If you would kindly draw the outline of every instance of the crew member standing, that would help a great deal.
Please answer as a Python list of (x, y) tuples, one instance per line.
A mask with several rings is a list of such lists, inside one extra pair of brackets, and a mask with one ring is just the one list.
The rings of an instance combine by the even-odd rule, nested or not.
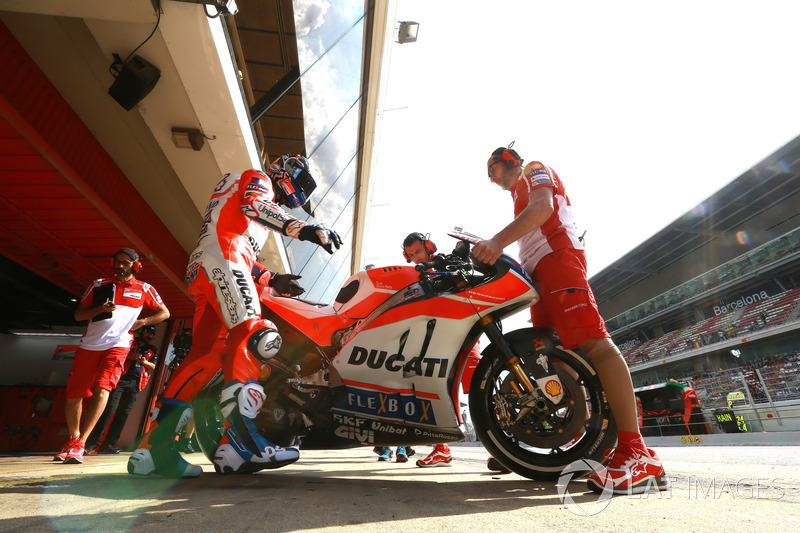
[[(83, 463), (86, 442), (106, 405), (110, 391), (115, 388), (123, 372), (124, 364), (132, 344), (132, 332), (146, 325), (153, 325), (169, 318), (169, 312), (153, 285), (137, 280), (136, 276), (142, 267), (138, 253), (129, 248), (122, 248), (113, 255), (111, 264), (114, 274), (111, 278), (96, 279), (87, 289), (74, 316), (77, 321), (89, 320), (86, 331), (76, 352), (66, 388), (65, 414), (70, 436), (68, 441), (53, 460), (79, 464)], [(138, 318), (144, 309), (153, 312), (149, 316)], [(84, 398), (90, 399), (84, 409)]]
[(609, 461), (604, 469), (589, 476), (588, 485), (593, 491), (602, 492), (607, 485), (614, 494), (640, 493), (649, 489), (652, 479), (659, 490), (667, 487), (663, 466), (653, 450), (646, 447), (639, 430), (633, 386), (627, 364), (607, 331), (588, 282), (585, 252), (576, 232), (572, 207), (563, 183), (554, 170), (537, 161), (533, 161), (523, 168), (523, 159), (510, 147), (496, 149), (487, 161), (488, 176), (491, 182), (512, 193), (515, 219), (492, 238), (476, 244), (472, 251), (474, 258), (493, 265), (508, 244), (518, 241), (520, 261), (536, 284), (541, 299), (530, 308), (534, 326), (554, 329), (566, 349), (579, 348), (588, 354), (596, 369), (619, 429), (618, 446), (608, 452)]

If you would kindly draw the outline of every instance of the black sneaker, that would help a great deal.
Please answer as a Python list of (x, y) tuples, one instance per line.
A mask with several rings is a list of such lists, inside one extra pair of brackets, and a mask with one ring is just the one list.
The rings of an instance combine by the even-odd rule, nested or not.
[(380, 456), (386, 455), (387, 459), (378, 459), (381, 460), (387, 460), (393, 457), (393, 453), (390, 447), (376, 446), (372, 449), (374, 453)]
[(101, 454), (119, 454), (121, 450), (114, 447), (106, 443), (105, 443), (97, 448), (96, 453)]
[(491, 455), (487, 461), (487, 467), (490, 471), (494, 471), (502, 473), (510, 473), (511, 471), (503, 465), (496, 459), (493, 457)]
[(381, 452), (379, 456), (378, 461), (388, 461), (392, 458), (393, 454), (390, 447), (381, 447)]

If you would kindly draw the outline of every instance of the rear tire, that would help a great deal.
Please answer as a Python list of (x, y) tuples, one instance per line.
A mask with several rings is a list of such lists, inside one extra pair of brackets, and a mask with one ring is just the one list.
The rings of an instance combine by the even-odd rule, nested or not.
[[(564, 349), (554, 341), (550, 330), (529, 328), (511, 332), (504, 337), (525, 368), (533, 368), (541, 354), (547, 355), (563, 385), (564, 396), (556, 407), (546, 412), (532, 412), (516, 420), (522, 407), (512, 386), (513, 377), (498, 353), (499, 349), (492, 344), (486, 349), (471, 381), (469, 400), (470, 411), (478, 438), (496, 460), (511, 470), (530, 479), (556, 481), (563, 470), (573, 462), (588, 459), (602, 463), (604, 452), (616, 443), (617, 429), (597, 374), (587, 357), (580, 352)], [(503, 423), (498, 420), (497, 412), (509, 415), (511, 423)], [(530, 371), (525, 372), (534, 381)], [(587, 463), (585, 471), (592, 470)], [(573, 467), (573, 472), (583, 469)]]

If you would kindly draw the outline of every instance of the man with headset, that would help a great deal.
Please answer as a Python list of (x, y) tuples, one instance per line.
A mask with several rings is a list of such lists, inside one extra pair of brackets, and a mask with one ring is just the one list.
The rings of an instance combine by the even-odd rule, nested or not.
[[(428, 236), (416, 231), (406, 237), (402, 244), (403, 256), (407, 262), (418, 264), (432, 261), (436, 254), (437, 248), (434, 242), (430, 240)], [(452, 456), (448, 444), (436, 444), (429, 455), (416, 461), (417, 467), (451, 466)], [(464, 393), (468, 395), (472, 376), (481, 357), (479, 344), (476, 342), (471, 349), (466, 367), (462, 376), (461, 382)], [(489, 468), (493, 470), (508, 471), (490, 457)], [(385, 456), (388, 450), (386, 447), (383, 451)], [(399, 458), (401, 448), (397, 452)]]
[(579, 348), (587, 353), (596, 368), (619, 429), (618, 446), (607, 453), (609, 460), (604, 469), (589, 476), (588, 485), (594, 492), (602, 492), (606, 486), (615, 494), (644, 493), (654, 484), (661, 491), (668, 486), (662, 464), (653, 450), (646, 447), (639, 430), (634, 392), (629, 370), (619, 350), (610, 338), (588, 282), (584, 248), (576, 233), (572, 208), (563, 184), (554, 170), (537, 161), (533, 161), (523, 168), (523, 159), (512, 148), (513, 144), (495, 149), (487, 162), (488, 175), (491, 182), (512, 193), (515, 219), (492, 238), (475, 244), (472, 252), (475, 258), (489, 264), (494, 264), (506, 246), (516, 241), (519, 246), (520, 262), (535, 282), (541, 298), (531, 309), (532, 324), (556, 330), (563, 346), (569, 349)]
[(297, 448), (284, 448), (271, 443), (258, 432), (253, 421), (265, 401), (265, 393), (258, 380), (261, 367), (280, 350), (281, 339), (274, 324), (261, 318), (255, 283), (271, 286), (279, 292), (293, 294), (296, 276), (257, 271), (256, 259), (270, 231), (316, 244), (331, 254), (343, 244), (337, 233), (323, 226), (303, 222), (286, 213), (280, 206), (295, 208), (303, 206), (316, 186), (306, 158), (300, 155), (285, 155), (274, 160), (267, 173), (252, 168), (241, 174), (225, 174), (217, 185), (206, 210), (203, 227), (186, 271), (186, 282), (195, 301), (192, 348), (169, 382), (163, 398), (154, 409), (155, 423), (128, 461), (128, 473), (136, 475), (157, 475), (176, 478), (196, 477), (202, 474), (201, 466), (187, 463), (177, 450), (175, 438), (192, 417), (191, 402), (200, 390), (211, 381), (222, 367), (225, 383), (220, 398), (220, 407), (224, 418), (224, 431), (213, 460), (217, 473), (248, 473), (287, 465), (300, 458)]
[[(74, 315), (77, 321), (90, 321), (76, 351), (72, 369), (67, 381), (65, 411), (70, 438), (54, 459), (69, 464), (82, 464), (86, 443), (107, 403), (110, 391), (116, 387), (123, 372), (125, 361), (131, 348), (132, 340), (131, 332), (148, 325), (153, 325), (169, 318), (169, 312), (154, 287), (135, 278), (142, 268), (139, 256), (132, 248), (122, 248), (113, 255), (111, 265), (114, 275), (109, 278), (96, 279), (86, 290)], [(138, 318), (144, 308), (152, 312), (146, 318)], [(91, 398), (83, 410), (84, 398)]]

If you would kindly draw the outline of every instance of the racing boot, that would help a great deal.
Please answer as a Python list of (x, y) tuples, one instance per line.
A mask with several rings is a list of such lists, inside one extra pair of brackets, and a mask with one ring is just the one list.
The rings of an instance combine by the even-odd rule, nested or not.
[(192, 417), (193, 410), (190, 404), (176, 399), (164, 399), (154, 413), (156, 426), (150, 431), (130, 457), (127, 464), (128, 474), (145, 476), (153, 474), (169, 478), (192, 478), (199, 477), (202, 473), (202, 467), (188, 463), (181, 456), (177, 450), (177, 444), (175, 437)]
[(244, 383), (237, 381), (229, 381), (222, 391), (220, 407), (225, 420), (225, 428), (213, 460), (217, 472), (222, 474), (237, 473), (251, 473), (266, 469), (278, 468), (299, 460), (299, 451), (294, 447), (284, 448), (273, 444), (258, 433), (253, 421), (263, 405), (265, 397), (263, 388), (257, 381), (249, 380)]

